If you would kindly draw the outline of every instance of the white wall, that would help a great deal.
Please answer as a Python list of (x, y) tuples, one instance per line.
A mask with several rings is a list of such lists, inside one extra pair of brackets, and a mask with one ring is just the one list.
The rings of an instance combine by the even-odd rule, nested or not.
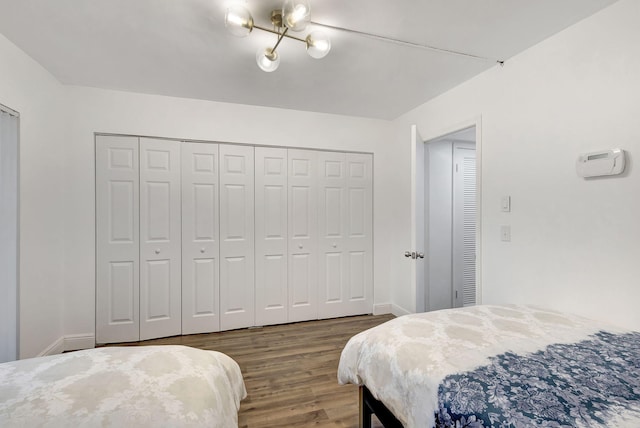
[(4, 37), (0, 34), (0, 103), (20, 112), (20, 273), (19, 307), (20, 327), (20, 357), (35, 356), (57, 341), (63, 335), (63, 322), (64, 204), (65, 184), (64, 169), (66, 120), (64, 102), (64, 89), (51, 75)]
[(95, 219), (94, 198), (94, 132), (103, 132), (212, 141), (374, 152), (374, 304), (390, 304), (392, 299), (388, 290), (389, 274), (386, 265), (389, 255), (389, 234), (387, 225), (390, 221), (388, 198), (389, 190), (387, 177), (394, 174), (386, 165), (386, 160), (393, 152), (392, 122), (332, 115), (176, 98), (76, 87), (69, 87), (68, 92), (71, 118), (71, 135), (65, 146), (67, 157), (66, 179), (65, 242), (66, 249), (65, 334), (85, 336), (94, 332), (95, 253), (94, 230)]
[[(496, 67), (404, 115), (396, 121), (397, 151), (402, 157), (401, 181), (409, 181), (409, 124), (416, 122), (423, 137), (429, 140), (478, 115), (482, 115), (481, 163), (482, 167), (482, 282), (484, 303), (516, 302), (538, 304), (584, 314), (640, 330), (640, 221), (640, 181), (634, 162), (640, 155), (640, 57), (638, 53), (640, 1), (623, 0), (508, 61), (503, 68)], [(586, 181), (576, 176), (575, 161), (579, 153), (617, 146), (628, 151), (628, 169), (624, 176)], [(403, 278), (393, 294), (397, 304), (412, 307), (407, 279)], [(502, 224), (511, 224), (512, 242), (500, 242), (499, 231)], [(502, 195), (512, 195), (512, 213), (503, 213), (499, 210)], [(410, 199), (406, 192), (397, 192), (394, 205), (408, 207)], [(398, 231), (405, 241), (410, 238), (407, 221)], [(400, 272), (399, 263), (395, 263), (391, 272)]]

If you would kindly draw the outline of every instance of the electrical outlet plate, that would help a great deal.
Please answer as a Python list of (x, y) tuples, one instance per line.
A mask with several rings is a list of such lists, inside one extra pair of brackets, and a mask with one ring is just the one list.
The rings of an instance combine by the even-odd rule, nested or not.
[(511, 232), (510, 225), (502, 225), (500, 230), (501, 234), (501, 241), (508, 242), (512, 241), (511, 240)]

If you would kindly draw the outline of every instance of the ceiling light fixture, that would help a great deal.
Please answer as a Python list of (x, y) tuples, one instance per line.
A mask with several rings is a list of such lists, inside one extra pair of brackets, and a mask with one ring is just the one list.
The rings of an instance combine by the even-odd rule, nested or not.
[(296, 32), (304, 31), (310, 22), (310, 5), (308, 0), (285, 0), (281, 9), (272, 10), (271, 19), (274, 29), (265, 28), (255, 24), (250, 12), (244, 7), (240, 5), (235, 5), (228, 8), (225, 17), (225, 25), (231, 34), (238, 37), (246, 37), (254, 28), (278, 35), (274, 46), (259, 49), (256, 55), (256, 61), (260, 69), (266, 72), (275, 71), (279, 66), (280, 58), (277, 52), (277, 48), (284, 37), (305, 43), (307, 52), (312, 58), (320, 59), (326, 56), (331, 48), (331, 42), (327, 35), (320, 31), (311, 32), (304, 39), (287, 34), (289, 30)]

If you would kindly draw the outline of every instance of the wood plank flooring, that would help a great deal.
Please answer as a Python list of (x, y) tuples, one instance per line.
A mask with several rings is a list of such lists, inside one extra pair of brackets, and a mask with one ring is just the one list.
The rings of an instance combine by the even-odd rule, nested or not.
[(392, 319), (393, 315), (359, 316), (238, 330), (215, 333), (173, 337), (119, 345), (145, 345), (178, 344), (222, 352), (233, 358), (239, 365), (243, 374), (248, 395), (242, 402), (239, 415), (239, 426), (245, 428), (288, 427), (358, 427), (358, 388), (353, 385), (340, 386), (337, 382), (337, 367), (341, 351), (350, 337), (359, 332)]

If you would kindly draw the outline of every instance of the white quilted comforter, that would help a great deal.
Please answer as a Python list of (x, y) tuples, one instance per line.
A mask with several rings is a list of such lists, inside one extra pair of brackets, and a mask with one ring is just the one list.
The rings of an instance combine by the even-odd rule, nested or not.
[(148, 346), (144, 347), (115, 347), (94, 349), (0, 364), (0, 427), (174, 427), (178, 426), (237, 427), (237, 414), (241, 401), (246, 395), (242, 374), (236, 362), (222, 353), (181, 346)]
[[(477, 306), (461, 309), (447, 310), (403, 316), (352, 337), (342, 352), (338, 372), (338, 379), (341, 384), (349, 383), (367, 386), (373, 396), (384, 403), (406, 427), (435, 427), (435, 414), (439, 411), (438, 388), (445, 377), (458, 373), (463, 373), (488, 364), (491, 357), (508, 352), (522, 355), (538, 351), (552, 344), (566, 344), (581, 341), (604, 328), (602, 324), (587, 319), (528, 306)], [(628, 426), (625, 422), (609, 426)], [(608, 331), (617, 331), (607, 326)]]

